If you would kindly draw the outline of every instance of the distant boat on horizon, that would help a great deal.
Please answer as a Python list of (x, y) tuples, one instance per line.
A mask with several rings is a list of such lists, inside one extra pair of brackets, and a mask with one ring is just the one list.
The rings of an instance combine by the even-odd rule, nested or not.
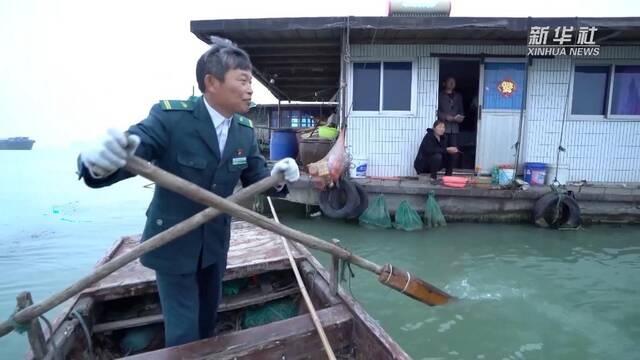
[(31, 150), (35, 141), (27, 137), (12, 137), (8, 138), (0, 138), (0, 150)]

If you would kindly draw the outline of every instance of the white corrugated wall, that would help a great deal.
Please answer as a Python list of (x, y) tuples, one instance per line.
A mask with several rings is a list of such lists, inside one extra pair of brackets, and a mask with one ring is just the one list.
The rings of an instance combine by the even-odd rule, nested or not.
[[(364, 116), (349, 114), (347, 142), (351, 155), (369, 158), (368, 176), (414, 176), (413, 160), (425, 131), (435, 119), (438, 85), (438, 58), (429, 56), (433, 53), (446, 54), (467, 54), (526, 55), (526, 46), (495, 46), (425, 45), (353, 44), (351, 48), (351, 57), (358, 60), (373, 59), (414, 58), (418, 63), (417, 80), (418, 97), (416, 113), (410, 116)], [(570, 167), (570, 180), (581, 180), (611, 182), (640, 182), (640, 121), (623, 121), (619, 120), (587, 121), (565, 120), (563, 147), (568, 150), (559, 158)], [(555, 163), (563, 120), (567, 113), (567, 99), (572, 63), (570, 58), (534, 59), (529, 74), (529, 83), (523, 147), (525, 161)], [(634, 59), (640, 59), (640, 47), (611, 47), (602, 49), (596, 61)]]
[(568, 165), (570, 180), (585, 180), (593, 182), (640, 182), (640, 121), (607, 119), (603, 120), (570, 120), (568, 105), (571, 98), (569, 93), (572, 68), (576, 61), (583, 63), (587, 62), (602, 63), (613, 61), (635, 60), (640, 58), (640, 47), (603, 47), (598, 57), (591, 59), (581, 58), (573, 61), (569, 58), (541, 59), (533, 59), (529, 77), (528, 114), (526, 124), (525, 161), (555, 163), (564, 118), (564, 131), (562, 145), (567, 151), (560, 154), (560, 163)]
[[(354, 157), (368, 157), (368, 176), (411, 176), (416, 174), (413, 168), (413, 162), (423, 135), (436, 119), (439, 67), (438, 57), (430, 57), (432, 53), (467, 54), (526, 55), (526, 47), (520, 46), (458, 46), (436, 45), (397, 45), (383, 44), (371, 45), (353, 44), (351, 48), (351, 57), (358, 60), (367, 59), (377, 60), (399, 58), (411, 58), (417, 60), (418, 67), (417, 76), (418, 95), (415, 115), (407, 116), (390, 116), (386, 115), (364, 116), (349, 114), (347, 144), (350, 152)], [(348, 99), (348, 105), (352, 100)]]

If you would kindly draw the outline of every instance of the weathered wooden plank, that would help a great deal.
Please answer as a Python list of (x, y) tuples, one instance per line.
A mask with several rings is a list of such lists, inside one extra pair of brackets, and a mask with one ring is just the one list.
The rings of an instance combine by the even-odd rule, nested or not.
[[(315, 331), (313, 323), (308, 315), (303, 315), (273, 323), (179, 346), (155, 351), (129, 357), (125, 359), (136, 360), (193, 359), (277, 359), (322, 359), (326, 356)], [(353, 326), (353, 319), (348, 309), (343, 304), (318, 311), (319, 318), (328, 335), (332, 346), (338, 350), (350, 345)]]
[[(224, 299), (218, 308), (218, 312), (222, 312), (229, 311), (253, 305), (267, 302), (295, 294), (299, 292), (299, 288), (295, 287), (279, 291), (265, 294), (258, 291), (239, 295)], [(97, 324), (93, 327), (93, 332), (96, 333), (141, 326), (164, 321), (163, 314), (155, 314), (131, 319), (121, 320)]]
[(164, 320), (163, 314), (155, 314), (146, 316), (138, 317), (130, 319), (114, 321), (96, 324), (93, 329), (93, 333), (98, 333), (111, 331), (130, 328), (136, 327), (163, 322)]
[[(233, 221), (231, 225), (231, 233), (230, 246), (224, 280), (230, 280), (240, 278), (275, 270), (282, 270), (290, 268), (287, 256), (277, 236), (271, 232), (242, 221)], [(157, 291), (155, 283), (155, 272), (143, 266), (139, 260), (135, 260), (114, 272), (88, 289), (83, 293), (90, 294), (97, 300), (108, 300), (148, 293)], [(129, 251), (140, 242), (140, 235), (124, 237), (117, 242), (109, 256), (103, 258), (99, 265), (108, 261)], [(294, 257), (299, 260), (302, 256), (298, 252), (294, 252)]]

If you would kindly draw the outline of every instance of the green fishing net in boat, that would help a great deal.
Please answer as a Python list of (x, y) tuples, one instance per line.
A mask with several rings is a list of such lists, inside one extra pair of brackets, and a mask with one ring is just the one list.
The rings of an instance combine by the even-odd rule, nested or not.
[(446, 221), (444, 216), (435, 198), (433, 190), (431, 191), (428, 196), (426, 203), (424, 215), (424, 224), (429, 228), (441, 226), (446, 226)]
[(123, 337), (120, 341), (120, 346), (126, 355), (127, 354), (138, 352), (147, 348), (159, 331), (157, 327), (152, 325), (148, 325), (135, 328), (127, 329)]
[(222, 288), (222, 292), (224, 296), (228, 296), (237, 295), (240, 291), (240, 290), (245, 288), (248, 285), (249, 279), (234, 279), (236, 280), (231, 280), (223, 282)]
[(422, 220), (418, 214), (409, 204), (406, 200), (403, 200), (396, 211), (394, 226), (397, 229), (408, 231), (420, 230), (423, 226)]
[(249, 307), (244, 313), (242, 321), (242, 328), (245, 329), (270, 323), (276, 321), (287, 319), (295, 316), (298, 314), (297, 305), (294, 299), (290, 298), (281, 299), (269, 302), (261, 306)]
[(384, 228), (391, 228), (392, 224), (389, 212), (383, 195), (379, 195), (358, 218), (361, 225), (369, 227)]

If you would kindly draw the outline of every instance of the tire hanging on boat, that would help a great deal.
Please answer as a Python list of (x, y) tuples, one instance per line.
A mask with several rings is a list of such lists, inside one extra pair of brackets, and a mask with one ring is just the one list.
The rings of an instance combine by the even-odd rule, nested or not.
[(368, 207), (368, 196), (363, 186), (358, 183), (354, 182), (354, 185), (357, 191), (358, 196), (359, 200), (359, 204), (349, 215), (348, 219), (354, 219), (359, 217)]
[(357, 189), (352, 182), (342, 177), (334, 188), (323, 191), (319, 194), (319, 205), (324, 215), (334, 219), (342, 219), (346, 218), (358, 207), (360, 200)]
[(533, 219), (536, 225), (546, 228), (576, 228), (580, 226), (581, 222), (581, 214), (579, 206), (574, 197), (572, 192), (564, 192), (554, 191), (544, 195), (538, 199), (534, 207), (533, 214)]

